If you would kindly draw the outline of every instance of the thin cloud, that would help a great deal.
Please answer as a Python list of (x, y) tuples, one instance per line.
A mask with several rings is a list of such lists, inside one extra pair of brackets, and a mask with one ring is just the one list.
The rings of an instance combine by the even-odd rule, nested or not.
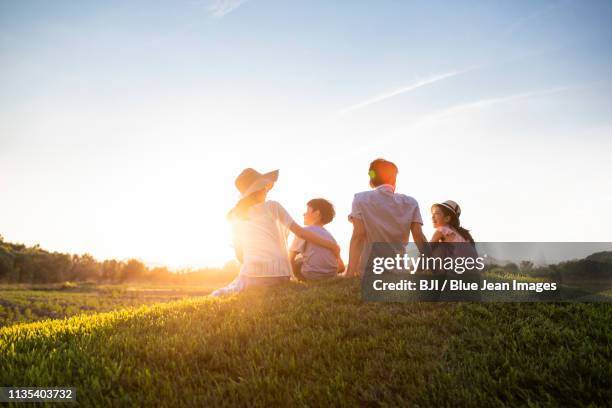
[(467, 71), (466, 69), (462, 71), (454, 71), (419, 80), (407, 86), (377, 96), (342, 109), (337, 112), (340, 116), (366, 107), (373, 104), (380, 102), (398, 95), (409, 92), (430, 84), (449, 78), (456, 76)]
[(220, 18), (232, 12), (246, 2), (248, 0), (215, 0), (214, 4), (210, 8), (213, 17)]
[[(413, 131), (422, 125), (454, 114), (466, 112), (472, 110), (482, 109), (493, 105), (506, 103), (514, 101), (563, 92), (581, 88), (584, 86), (566, 86), (514, 94), (500, 97), (484, 99), (457, 105), (446, 109), (441, 110), (425, 116), (413, 123), (396, 129), (390, 133), (379, 137), (377, 140), (383, 146), (385, 141), (393, 142), (397, 140), (398, 135), (404, 134), (409, 131)], [(370, 143), (359, 146), (355, 146), (349, 151), (343, 154), (341, 158), (344, 162), (348, 162), (350, 158), (358, 157), (361, 155), (371, 153), (372, 147)], [(335, 160), (339, 159), (334, 156)]]
[(444, 117), (471, 110), (482, 109), (493, 105), (511, 102), (518, 100), (564, 92), (569, 90), (576, 89), (576, 87), (563, 86), (547, 89), (514, 94), (500, 97), (483, 99), (454, 106), (428, 115), (422, 118), (412, 125), (411, 127), (415, 127), (427, 122), (434, 120), (438, 120)]

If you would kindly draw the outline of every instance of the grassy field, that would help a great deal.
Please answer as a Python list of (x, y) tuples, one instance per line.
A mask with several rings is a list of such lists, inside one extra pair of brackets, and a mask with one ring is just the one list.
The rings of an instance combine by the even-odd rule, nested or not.
[(446, 406), (458, 404), (464, 406), (499, 406), (503, 405), (520, 406), (609, 406), (612, 399), (612, 304), (592, 304), (496, 303), (490, 304), (464, 304), (461, 309), (459, 332), (450, 339), (444, 363), (439, 366), (418, 399), (422, 406)]
[(540, 304), (362, 303), (357, 280), (339, 280), (326, 285), (289, 284), (279, 287), (252, 291), (225, 299), (191, 298), (163, 304), (148, 305), (111, 312), (77, 316), (70, 319), (15, 325), (0, 329), (0, 381), (1, 385), (76, 386), (81, 404), (105, 406), (287, 406), (390, 406), (492, 406), (509, 405), (548, 406), (575, 405), (607, 406), (612, 399), (612, 307), (608, 304)]
[(166, 302), (209, 293), (215, 287), (207, 286), (166, 286), (144, 285), (99, 285), (84, 283), (68, 283), (62, 284), (34, 285), (0, 285), (0, 327), (18, 323), (32, 322), (48, 319), (58, 319), (86, 313), (94, 313), (114, 310), (124, 307), (136, 306), (161, 302)]

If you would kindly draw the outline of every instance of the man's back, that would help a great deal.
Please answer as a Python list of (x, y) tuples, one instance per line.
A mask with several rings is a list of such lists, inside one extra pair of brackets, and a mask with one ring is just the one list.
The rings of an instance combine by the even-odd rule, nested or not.
[(372, 190), (355, 194), (349, 219), (357, 218), (363, 221), (366, 232), (368, 243), (383, 242), (408, 244), (411, 224), (416, 222), (422, 224), (422, 220), (418, 204), (414, 198), (401, 194), (394, 193), (393, 186), (384, 184)]

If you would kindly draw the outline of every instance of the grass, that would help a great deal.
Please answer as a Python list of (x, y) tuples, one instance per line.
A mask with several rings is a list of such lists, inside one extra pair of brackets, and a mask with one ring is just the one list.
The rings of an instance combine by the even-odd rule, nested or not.
[(438, 363), (453, 325), (454, 308), (439, 304), (365, 304), (360, 301), (357, 281), (338, 281), (329, 286), (309, 286), (292, 284), (279, 288), (255, 291), (223, 300), (202, 298), (115, 312), (75, 317), (65, 321), (53, 321), (13, 326), (0, 330), (0, 383), (19, 385), (69, 384), (78, 387), (78, 400), (87, 405), (215, 405), (266, 405), (376, 404), (380, 401), (399, 404), (412, 398)]
[(194, 298), (103, 313), (76, 316), (69, 319), (15, 325), (0, 329), (0, 385), (29, 386), (76, 386), (79, 403), (89, 406), (410, 406), (592, 405), (605, 407), (612, 398), (612, 341), (611, 337), (612, 307), (608, 304), (477, 304), (427, 303), (362, 303), (357, 280), (339, 280), (326, 284), (289, 284), (274, 288), (255, 290), (225, 299)]
[(0, 285), (0, 327), (15, 324), (51, 319), (59, 319), (80, 314), (87, 314), (115, 310), (119, 308), (177, 300), (199, 294), (209, 293), (212, 288), (207, 286), (167, 286), (161, 287), (150, 285), (106, 285), (63, 283), (65, 284), (35, 285)]
[(451, 339), (445, 357), (445, 362), (438, 368), (419, 397), (418, 406), (609, 406), (612, 396), (612, 304), (597, 304), (493, 303), (489, 304), (463, 304), (459, 321), (460, 332)]

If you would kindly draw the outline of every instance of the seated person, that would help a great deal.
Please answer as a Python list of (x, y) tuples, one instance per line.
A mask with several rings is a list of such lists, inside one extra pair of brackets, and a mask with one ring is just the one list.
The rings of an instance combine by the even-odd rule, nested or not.
[(339, 253), (340, 249), (335, 241), (324, 239), (319, 234), (306, 230), (296, 223), (279, 202), (266, 199), (278, 177), (278, 170), (263, 174), (251, 168), (247, 168), (235, 179), (235, 185), (240, 192), (241, 198), (235, 206), (227, 215), (232, 227), (234, 245), (236, 256), (241, 264), (240, 271), (237, 277), (229, 284), (211, 293), (213, 297), (230, 295), (238, 293), (252, 286), (268, 286), (290, 281), (291, 271), (291, 265), (288, 255), (287, 236), (290, 231), (298, 237), (329, 249), (334, 253)]
[[(294, 275), (299, 281), (315, 280), (333, 277), (344, 270), (344, 263), (339, 255), (336, 256), (332, 250), (305, 240), (296, 236), (290, 249), (289, 256), (291, 262)], [(333, 206), (329, 201), (320, 198), (311, 200), (307, 203), (307, 207), (304, 217), (305, 230), (310, 231), (328, 240), (335, 242), (334, 237), (323, 227), (332, 221), (335, 215), (335, 211)]]
[(474, 240), (469, 231), (461, 226), (459, 218), (461, 214), (461, 208), (455, 201), (447, 200), (446, 202), (433, 204), (431, 208), (433, 225), (435, 232), (430, 242), (441, 242), (462, 243), (469, 242), (473, 244)]
[(414, 198), (397, 192), (396, 187), (398, 171), (397, 165), (384, 159), (377, 159), (370, 163), (368, 171), (370, 190), (357, 193), (354, 197), (349, 221), (353, 224), (353, 231), (350, 244), (349, 259), (346, 276), (351, 277), (359, 276), (372, 266), (368, 264), (375, 256), (392, 257), (403, 254), (408, 243), (411, 235), (420, 253), (426, 256), (431, 256), (430, 246), (422, 231), (423, 224), (418, 203)]

